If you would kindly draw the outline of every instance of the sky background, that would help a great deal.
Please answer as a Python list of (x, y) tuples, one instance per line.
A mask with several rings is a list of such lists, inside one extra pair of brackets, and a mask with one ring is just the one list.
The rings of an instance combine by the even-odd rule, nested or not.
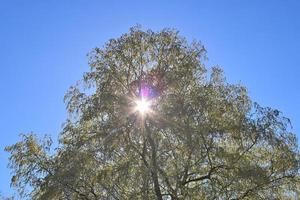
[(69, 87), (82, 77), (83, 72), (89, 71), (87, 53), (94, 47), (102, 47), (108, 39), (118, 37), (123, 33), (128, 32), (129, 28), (139, 23), (146, 29), (160, 30), (165, 27), (177, 28), (182, 35), (190, 40), (194, 39), (202, 41), (208, 52), (208, 66), (219, 65), (224, 69), (228, 81), (232, 83), (241, 83), (246, 86), (252, 99), (262, 105), (276, 108), (282, 111), (284, 115), (291, 119), (295, 131), (300, 137), (300, 80), (300, 58), (299, 54), (300, 44), (300, 1), (279, 0), (265, 1), (258, 0), (244, 1), (240, 0), (174, 1), (151, 0), (147, 1), (115, 1), (111, 0), (103, 1), (70, 0), (60, 1), (51, 0), (45, 1), (0, 0), (0, 137), (0, 190), (3, 195), (11, 195), (15, 192), (10, 189), (10, 172), (7, 167), (8, 161), (8, 155), (4, 150), (5, 146), (13, 144), (19, 140), (19, 134), (33, 132), (39, 135), (50, 134), (56, 139), (67, 116), (63, 99), (64, 95)]

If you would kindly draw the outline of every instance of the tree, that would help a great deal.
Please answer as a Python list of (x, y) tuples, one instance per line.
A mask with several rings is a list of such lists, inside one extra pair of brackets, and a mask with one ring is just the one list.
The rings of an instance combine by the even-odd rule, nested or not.
[(10, 153), (10, 166), (13, 170), (12, 185), (18, 188), (21, 195), (34, 199), (156, 199), (160, 200), (167, 199), (287, 199), (298, 180), (299, 158), (295, 134), (291, 132), (289, 121), (276, 109), (262, 107), (250, 100), (246, 88), (240, 85), (227, 83), (220, 68), (214, 67), (208, 70), (205, 66), (206, 50), (199, 42), (189, 43), (174, 30), (166, 29), (159, 32), (144, 31), (139, 27), (134, 27), (117, 39), (112, 39), (102, 48), (95, 48), (89, 55), (90, 71), (84, 74), (82, 81), (71, 87), (65, 98), (69, 116), (60, 135), (58, 149), (51, 153), (52, 140), (47, 137), (40, 141), (34, 134), (21, 135), (23, 140), (5, 149)]

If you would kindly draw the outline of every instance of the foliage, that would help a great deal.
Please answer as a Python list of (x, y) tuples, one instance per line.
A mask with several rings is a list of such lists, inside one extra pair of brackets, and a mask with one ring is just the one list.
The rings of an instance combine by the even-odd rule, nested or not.
[[(204, 62), (206, 58), (206, 49), (198, 42), (189, 43), (174, 30), (166, 29), (159, 32), (145, 31), (138, 27), (134, 27), (117, 39), (112, 39), (102, 48), (95, 48), (90, 54), (90, 71), (84, 74), (82, 81), (70, 88), (65, 98), (70, 117), (66, 122), (60, 136), (60, 144), (54, 153), (50, 153), (51, 139), (47, 138), (41, 141), (33, 134), (23, 135), (21, 141), (5, 149), (11, 153), (10, 166), (13, 170), (12, 185), (17, 187), (24, 198), (43, 199), (193, 199), (287, 199), (290, 191), (294, 188), (297, 181), (299, 165), (299, 157), (295, 135), (290, 131), (288, 119), (282, 116), (278, 110), (262, 107), (250, 100), (245, 87), (227, 83), (220, 68), (205, 69)], [(134, 109), (136, 99), (140, 99), (143, 88), (149, 89), (148, 99), (151, 103), (151, 110), (147, 113), (140, 113)]]

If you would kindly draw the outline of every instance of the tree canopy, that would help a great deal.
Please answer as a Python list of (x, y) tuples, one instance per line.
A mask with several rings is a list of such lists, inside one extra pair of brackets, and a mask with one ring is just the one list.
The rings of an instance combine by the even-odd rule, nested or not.
[[(244, 85), (227, 83), (220, 67), (206, 68), (206, 50), (200, 42), (189, 42), (174, 29), (164, 29), (158, 32), (134, 27), (118, 38), (109, 40), (102, 48), (94, 48), (89, 55), (90, 70), (84, 74), (82, 80), (70, 88), (65, 97), (66, 104), (69, 116), (64, 125), (59, 138), (59, 146), (51, 151), (52, 140), (48, 136), (41, 140), (34, 134), (23, 134), (21, 141), (6, 148), (10, 155), (10, 166), (13, 172), (12, 183), (24, 198), (37, 199), (81, 199), (88, 200), (109, 199), (113, 200), (130, 199), (157, 200), (202, 199), (287, 199), (298, 184), (299, 155), (295, 134), (291, 132), (290, 123), (278, 110), (262, 106), (251, 101)], [(142, 112), (136, 107), (139, 100), (147, 101), (147, 108)]]

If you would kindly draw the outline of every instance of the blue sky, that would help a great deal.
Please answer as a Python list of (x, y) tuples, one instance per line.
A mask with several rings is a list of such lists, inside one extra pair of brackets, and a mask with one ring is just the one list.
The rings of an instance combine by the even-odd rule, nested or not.
[(300, 135), (300, 80), (300, 58), (299, 54), (300, 44), (300, 1), (278, 0), (262, 1), (258, 0), (246, 1), (239, 0), (175, 1), (140, 1), (102, 1), (68, 0), (62, 1), (0, 0), (0, 7), (0, 96), (0, 136), (0, 191), (5, 195), (14, 194), (9, 186), (10, 178), (9, 171), (6, 166), (8, 154), (3, 150), (5, 146), (15, 143), (19, 140), (19, 133), (35, 132), (40, 135), (49, 134), (56, 138), (67, 115), (63, 101), (64, 94), (71, 85), (81, 78), (82, 73), (88, 70), (86, 54), (93, 48), (97, 46), (101, 47), (108, 39), (117, 37), (128, 31), (129, 27), (140, 24), (145, 28), (159, 30), (165, 27), (176, 28), (186, 37), (190, 40), (194, 39), (201, 40), (208, 51), (208, 66), (219, 65), (224, 69), (228, 81), (234, 83), (241, 83), (248, 87), (251, 98), (262, 105), (277, 108), (293, 121), (294, 131)]

